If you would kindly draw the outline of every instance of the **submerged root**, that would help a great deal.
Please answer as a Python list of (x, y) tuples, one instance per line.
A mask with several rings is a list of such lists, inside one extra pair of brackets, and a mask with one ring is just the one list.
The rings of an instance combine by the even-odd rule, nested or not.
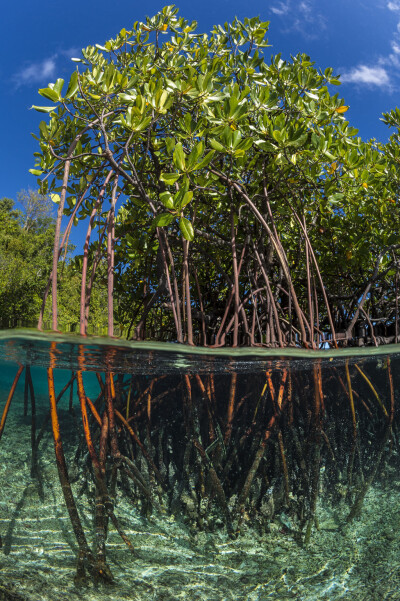
[[(74, 460), (75, 476), (86, 482), (85, 492), (94, 510), (94, 544), (91, 550), (79, 515), (70, 482), (58, 420), (53, 368), (47, 370), (50, 405), (50, 416), (58, 474), (66, 506), (78, 546), (76, 584), (84, 584), (89, 578), (96, 582), (113, 583), (114, 578), (106, 558), (109, 522), (134, 557), (137, 552), (114, 511), (116, 500), (122, 495), (147, 518), (153, 510), (161, 514), (173, 513), (192, 530), (224, 530), (231, 539), (251, 524), (263, 533), (279, 529), (290, 534), (305, 545), (309, 544), (314, 528), (318, 530), (318, 499), (325, 496), (333, 498), (339, 484), (346, 489), (346, 478), (350, 458), (354, 499), (346, 522), (361, 514), (363, 501), (384, 460), (387, 444), (391, 436), (394, 411), (394, 384), (390, 381), (390, 413), (381, 411), (389, 403), (368, 407), (355, 392), (357, 382), (366, 382), (366, 374), (356, 370), (352, 381), (346, 364), (347, 387), (345, 403), (339, 405), (336, 392), (345, 386), (336, 369), (332, 371), (330, 385), (323, 394), (323, 370), (317, 364), (312, 377), (285, 368), (275, 373), (268, 369), (266, 376), (242, 381), (240, 377), (222, 381), (184, 375), (178, 385), (167, 378), (135, 378), (136, 391), (132, 379), (119, 379), (116, 387), (110, 375), (104, 383), (99, 375), (100, 393), (93, 404), (85, 393), (81, 371), (75, 372), (60, 394), (64, 394), (76, 379), (81, 412), (83, 433)], [(38, 441), (43, 435), (43, 429), (36, 435), (36, 417), (32, 422), (33, 475), (40, 477), (40, 460)], [(364, 455), (383, 429), (372, 420), (378, 415), (387, 420), (371, 470)], [(31, 395), (33, 419), (35, 399), (31, 375), (27, 369), (26, 402)], [(335, 411), (340, 418), (340, 428), (335, 420)], [(344, 505), (346, 495), (337, 500)], [(391, 454), (391, 461), (397, 460), (397, 454)]]

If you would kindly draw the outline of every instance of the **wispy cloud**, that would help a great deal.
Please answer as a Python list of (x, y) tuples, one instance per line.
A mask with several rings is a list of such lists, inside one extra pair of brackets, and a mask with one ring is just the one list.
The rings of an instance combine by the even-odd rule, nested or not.
[(387, 87), (390, 83), (390, 78), (385, 68), (380, 66), (374, 66), (360, 65), (355, 67), (348, 72), (341, 76), (341, 83), (353, 83), (364, 84), (372, 86), (383, 86)]
[(42, 61), (32, 62), (23, 67), (13, 75), (13, 80), (16, 87), (18, 88), (24, 85), (38, 84), (47, 84), (49, 80), (55, 76), (56, 72), (56, 61), (57, 55), (52, 56), (44, 59)]
[(370, 86), (381, 87), (388, 91), (392, 91), (398, 89), (398, 83), (396, 82), (400, 77), (400, 0), (390, 0), (386, 2), (386, 8), (393, 13), (397, 13), (398, 17), (397, 25), (394, 29), (393, 35), (391, 40), (389, 40), (390, 50), (387, 55), (381, 55), (372, 65), (361, 64), (343, 73), (340, 80), (344, 83), (350, 83)]
[(271, 7), (271, 11), (275, 14), (280, 15), (284, 15), (288, 13), (289, 11), (289, 1), (285, 2), (279, 2), (277, 6), (273, 6)]
[(393, 35), (393, 39), (391, 41), (391, 46), (392, 52), (386, 57), (382, 59), (382, 63), (395, 68), (399, 70), (399, 75), (400, 73), (400, 0), (392, 0), (388, 2), (387, 7), (390, 11), (398, 14), (398, 20), (396, 29)]
[(60, 72), (65, 71), (66, 67), (66, 60), (69, 64), (70, 59), (75, 56), (79, 56), (81, 52), (79, 48), (75, 47), (59, 48), (50, 56), (41, 60), (28, 62), (24, 64), (13, 74), (11, 79), (16, 90), (22, 86), (37, 85), (46, 86), (50, 81), (55, 80), (57, 76), (60, 76)]
[(395, 54), (400, 54), (400, 47), (396, 41), (392, 41), (392, 49)]
[(298, 31), (308, 38), (317, 38), (326, 27), (326, 21), (322, 13), (318, 12), (317, 6), (314, 0), (303, 0), (299, 3), (295, 0), (287, 0), (283, 1), (279, 1), (269, 9), (275, 14), (283, 18), (285, 23), (285, 32)]
[(69, 59), (73, 57), (80, 56), (81, 54), (81, 49), (77, 47), (72, 47), (62, 50), (59, 51), (61, 55), (62, 55)]

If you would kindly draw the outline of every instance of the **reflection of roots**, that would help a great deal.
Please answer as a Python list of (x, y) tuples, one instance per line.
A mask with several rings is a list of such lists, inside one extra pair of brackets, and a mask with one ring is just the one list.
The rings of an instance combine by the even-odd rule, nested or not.
[[(369, 375), (359, 364), (353, 369), (346, 363), (343, 371), (316, 361), (309, 372), (294, 369), (289, 363), (259, 375), (190, 375), (161, 377), (129, 376), (98, 375), (99, 393), (95, 401), (87, 397), (81, 372), (74, 373), (56, 398), (53, 367), (47, 369), (51, 422), (59, 479), (78, 547), (76, 582), (83, 582), (88, 574), (95, 580), (113, 582), (113, 577), (106, 560), (106, 540), (110, 521), (130, 551), (135, 554), (133, 545), (122, 529), (114, 510), (114, 500), (118, 490), (145, 516), (153, 510), (173, 512), (182, 516), (190, 528), (213, 530), (224, 527), (231, 538), (250, 525), (264, 531), (274, 519), (279, 518), (281, 525), (305, 544), (309, 542), (314, 525), (318, 528), (316, 511), (318, 496), (322, 493), (334, 502), (340, 500), (350, 505), (347, 522), (360, 515), (364, 498), (384, 461), (394, 461), (392, 433), (395, 403), (391, 364), (388, 358), (383, 372), (371, 367)], [(69, 390), (71, 405), (76, 380), (84, 436), (75, 458), (81, 469), (89, 470), (94, 486), (94, 546), (90, 547), (78, 513), (70, 482), (58, 420), (57, 403)], [(38, 462), (39, 445), (47, 420), (37, 434), (34, 387), (28, 366), (25, 371), (25, 414), (30, 400), (32, 416), (32, 475), (39, 477)], [(1, 437), (16, 386), (23, 370), (19, 367), (5, 406), (0, 424)], [(380, 392), (386, 386), (386, 399)]]

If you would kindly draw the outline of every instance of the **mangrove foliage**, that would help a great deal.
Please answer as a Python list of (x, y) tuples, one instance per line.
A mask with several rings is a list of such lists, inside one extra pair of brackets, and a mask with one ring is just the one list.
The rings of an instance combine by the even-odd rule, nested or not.
[[(107, 286), (108, 335), (122, 333), (130, 338), (170, 340), (209, 346), (237, 345), (308, 346), (358, 339), (360, 343), (393, 341), (398, 334), (398, 269), (399, 109), (382, 117), (396, 131), (387, 144), (362, 140), (346, 118), (349, 106), (333, 91), (340, 82), (330, 67), (322, 71), (303, 53), (285, 60), (278, 54), (268, 58), (267, 23), (255, 18), (214, 27), (210, 34), (196, 33), (196, 23), (177, 16), (177, 9), (170, 5), (144, 22), (136, 22), (103, 45), (87, 46), (67, 84), (61, 79), (38, 91), (51, 105), (33, 107), (49, 117), (40, 123), (34, 172), (44, 195), (49, 193), (58, 206), (52, 270), (52, 329), (58, 330), (57, 281), (58, 262), (73, 225), (84, 219), (87, 227), (80, 259), (80, 333), (87, 333), (92, 292), (98, 278)], [(106, 276), (98, 276), (99, 266), (106, 264)], [(62, 218), (67, 220), (62, 238)]]

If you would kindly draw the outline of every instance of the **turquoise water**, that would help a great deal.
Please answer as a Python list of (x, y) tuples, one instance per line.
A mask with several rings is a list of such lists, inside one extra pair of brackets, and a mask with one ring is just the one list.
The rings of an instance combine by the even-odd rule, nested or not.
[[(0, 333), (0, 411), (4, 408), (19, 369), (23, 367), (12, 398), (0, 442), (0, 599), (154, 599), (275, 600), (400, 599), (400, 519), (399, 435), (400, 346), (324, 351), (242, 349), (213, 351), (170, 344), (124, 343), (119, 341), (8, 331)], [(53, 377), (65, 470), (62, 487), (60, 483), (60, 450), (56, 457), (53, 433), (56, 426), (49, 413)], [(82, 411), (87, 411), (90, 440), (84, 434)], [(71, 494), (77, 511), (71, 518)], [(82, 558), (77, 576), (77, 556)], [(77, 395), (81, 374), (83, 387)]]

